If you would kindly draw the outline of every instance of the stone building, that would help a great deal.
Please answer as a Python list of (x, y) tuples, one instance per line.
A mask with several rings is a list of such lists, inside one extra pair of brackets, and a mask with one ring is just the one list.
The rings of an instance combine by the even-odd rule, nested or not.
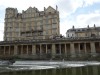
[(99, 38), (100, 36), (100, 27), (96, 27), (94, 23), (94, 27), (89, 27), (89, 24), (87, 28), (74, 28), (74, 25), (72, 29), (67, 30), (66, 35), (67, 38)]
[[(21, 13), (18, 13), (18, 10), (15, 8), (6, 8), (5, 21), (4, 37), (4, 41), (1, 41), (0, 44), (0, 58), (19, 58), (44, 59), (67, 59), (75, 57), (75, 58), (80, 57), (82, 58), (83, 57), (89, 58), (93, 56), (93, 57), (98, 56), (100, 55), (100, 27), (96, 27), (94, 24), (94, 27), (82, 28), (75, 28), (73, 25), (73, 28), (68, 30), (66, 34), (67, 36), (67, 38), (61, 38), (59, 39), (60, 33), (59, 30), (59, 12), (57, 7), (56, 5), (56, 9), (55, 9), (50, 6), (48, 8), (44, 8), (44, 11), (40, 11), (36, 8), (29, 7), (29, 8)], [(58, 39), (49, 39), (53, 37), (51, 36), (54, 36)], [(66, 39), (68, 38), (76, 38), (74, 39)], [(80, 39), (81, 37), (83, 39)], [(77, 39), (78, 37), (79, 39)], [(91, 37), (93, 38), (90, 38)]]
[(55, 9), (50, 6), (47, 8), (44, 7), (44, 11), (39, 11), (37, 8), (33, 7), (34, 8), (30, 7), (26, 10), (24, 11), (23, 9), (22, 13), (18, 13), (18, 12), (17, 8), (6, 8), (5, 19), (4, 35), (4, 41), (8, 41), (21, 40), (30, 40), (43, 39), (47, 39), (52, 36), (57, 35), (59, 35), (60, 34), (59, 29), (59, 13), (58, 8), (56, 5), (56, 9)]

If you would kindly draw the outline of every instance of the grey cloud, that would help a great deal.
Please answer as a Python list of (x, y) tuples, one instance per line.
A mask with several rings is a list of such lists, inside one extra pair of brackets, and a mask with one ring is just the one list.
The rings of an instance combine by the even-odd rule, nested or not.
[(61, 0), (57, 2), (58, 8), (60, 12), (61, 18), (64, 18), (68, 16), (69, 15), (70, 15), (75, 12), (78, 8), (83, 6), (83, 1), (79, 0), (74, 0), (76, 1), (70, 0)]
[(94, 16), (96, 17), (92, 17), (87, 20), (86, 23), (89, 24), (99, 23), (100, 25), (100, 16)]
[(64, 10), (67, 12), (71, 11), (72, 9), (71, 5), (71, 1), (69, 0), (63, 0), (58, 2), (59, 9)]
[(3, 22), (4, 22), (5, 11), (5, 7), (2, 5), (0, 5), (0, 23)]

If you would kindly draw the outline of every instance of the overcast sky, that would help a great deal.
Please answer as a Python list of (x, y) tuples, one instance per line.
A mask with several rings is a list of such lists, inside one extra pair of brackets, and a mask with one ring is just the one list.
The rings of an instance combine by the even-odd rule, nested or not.
[(80, 26), (80, 28), (87, 27), (88, 24), (91, 27), (93, 27), (94, 24), (96, 24), (96, 26), (100, 26), (100, 0), (0, 0), (0, 41), (3, 40), (4, 28), (5, 9), (8, 7), (10, 7), (17, 8), (19, 12), (22, 12), (22, 10), (27, 10), (31, 5), (31, 7), (35, 7), (39, 9), (41, 11), (45, 10), (44, 9), (44, 7), (53, 6), (51, 7), (56, 8), (56, 4), (58, 7), (58, 9), (60, 13), (60, 33), (64, 35), (65, 35), (67, 30), (71, 28), (72, 28), (73, 24), (75, 27), (75, 28), (79, 28)]

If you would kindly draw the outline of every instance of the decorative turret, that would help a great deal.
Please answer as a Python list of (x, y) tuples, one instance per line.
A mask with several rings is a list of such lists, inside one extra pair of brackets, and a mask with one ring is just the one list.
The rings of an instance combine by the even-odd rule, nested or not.
[(17, 8), (6, 8), (6, 13), (5, 18), (8, 18), (15, 17), (16, 14), (17, 16), (18, 10), (17, 12)]

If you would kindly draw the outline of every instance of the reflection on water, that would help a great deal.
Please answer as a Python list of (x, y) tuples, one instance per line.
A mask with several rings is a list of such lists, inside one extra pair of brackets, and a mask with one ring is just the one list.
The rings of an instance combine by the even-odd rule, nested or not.
[(100, 75), (100, 62), (90, 61), (92, 62), (72, 62), (68, 61), (70, 62), (66, 61), (68, 62), (62, 62), (56, 61), (58, 62), (53, 61), (55, 62), (51, 62), (45, 61), (46, 62), (42, 61), (41, 62), (39, 61), (16, 61), (13, 65), (3, 66), (0, 67), (0, 75)]

